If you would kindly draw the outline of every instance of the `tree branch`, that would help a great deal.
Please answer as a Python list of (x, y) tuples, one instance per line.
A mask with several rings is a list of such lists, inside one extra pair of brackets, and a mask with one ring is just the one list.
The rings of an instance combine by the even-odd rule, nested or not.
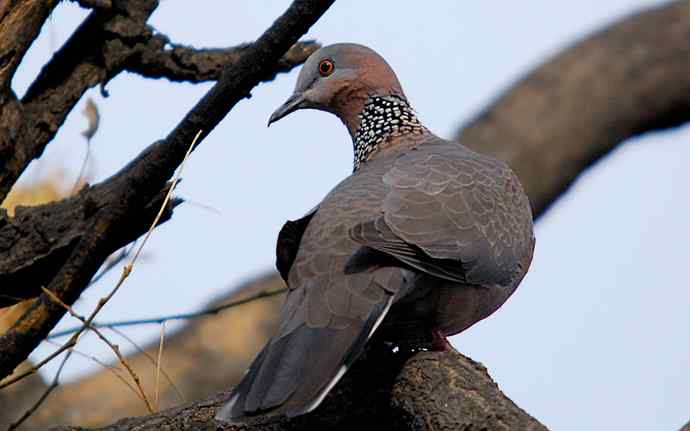
[(492, 154), (506, 161), (516, 172), (529, 196), (536, 217), (540, 216), (556, 199), (564, 193), (580, 174), (626, 139), (646, 132), (678, 126), (690, 120), (690, 1), (684, 0), (660, 6), (624, 19), (566, 50), (534, 71), (507, 91), (494, 103), (457, 134), (460, 141), (478, 151)]
[[(332, 4), (334, 0), (296, 0), (280, 18), (254, 43), (249, 47), (238, 62), (225, 70), (220, 80), (185, 117), (164, 141), (155, 142), (121, 171), (103, 184), (110, 189), (111, 205), (96, 209), (97, 213), (92, 223), (74, 247), (63, 265), (47, 287), (66, 304), (72, 305), (104, 260), (117, 248), (116, 244), (123, 235), (124, 226), (134, 222), (133, 211), (137, 208), (145, 207), (160, 191), (184, 157), (190, 142), (198, 130), (203, 130), (199, 142), (219, 123), (235, 104), (247, 96), (253, 87), (276, 71), (281, 57)], [(38, 300), (17, 322), (10, 330), (0, 337), (0, 378), (7, 376), (46, 336), (64, 314), (64, 310), (42, 294)]]
[[(184, 430), (259, 430), (274, 431), (312, 429), (347, 430), (356, 429), (399, 430), (466, 430), (479, 429), (502, 430), (546, 430), (546, 428), (503, 395), (484, 367), (456, 352), (421, 352), (411, 356), (381, 352), (369, 351), (364, 359), (358, 361), (316, 411), (307, 415), (291, 419), (279, 418), (260, 418), (246, 425), (231, 425), (214, 421), (215, 412), (227, 399), (228, 393), (222, 393), (213, 397), (144, 417), (124, 419), (100, 430), (115, 431), (155, 429)], [(84, 428), (61, 427), (56, 430), (85, 430)]]
[[(128, 61), (126, 66), (127, 70), (149, 78), (166, 78), (171, 81), (185, 81), (195, 83), (219, 79), (224, 67), (238, 61), (251, 44), (245, 44), (232, 48), (199, 49), (171, 43), (165, 35), (157, 34), (150, 38), (147, 44), (142, 47), (138, 55)], [(285, 72), (304, 62), (308, 56), (321, 46), (311, 40), (293, 45), (278, 63), (277, 72)]]
[[(9, 217), (5, 210), (0, 210), (0, 308), (40, 295), (42, 286), (47, 286), (67, 260), (74, 248), (84, 236), (98, 215), (98, 209), (111, 207), (116, 197), (106, 183), (86, 189), (77, 195), (61, 201), (33, 207), (18, 207), (14, 217)], [(166, 190), (163, 190), (156, 198), (140, 209), (133, 209), (134, 222), (122, 230), (122, 236), (114, 244), (113, 252), (131, 242), (146, 232), (161, 204)], [(167, 221), (172, 216), (172, 208), (182, 201), (173, 201), (161, 222)]]
[(31, 44), (38, 35), (43, 24), (57, 4), (59, 0), (20, 0), (22, 1), (0, 2), (0, 92), (5, 93), (10, 89), (11, 81), (17, 68)]
[(159, 2), (148, 0), (134, 0), (122, 3), (127, 9), (98, 10), (91, 13), (63, 46), (43, 68), (22, 99), (22, 117), (0, 118), (0, 128), (5, 127), (9, 130), (20, 130), (9, 135), (0, 134), (0, 202), (5, 197), (11, 187), (33, 159), (38, 158), (59, 129), (67, 116), (86, 90), (100, 83), (104, 84), (120, 70), (121, 64), (131, 53), (123, 39), (126, 35), (134, 39)]

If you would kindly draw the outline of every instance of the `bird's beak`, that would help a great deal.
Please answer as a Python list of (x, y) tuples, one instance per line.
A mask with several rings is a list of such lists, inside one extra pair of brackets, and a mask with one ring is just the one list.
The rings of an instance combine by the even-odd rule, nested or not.
[(295, 93), (282, 105), (271, 115), (268, 122), (268, 126), (277, 121), (281, 119), (291, 113), (299, 109), (306, 107), (306, 99), (303, 93)]

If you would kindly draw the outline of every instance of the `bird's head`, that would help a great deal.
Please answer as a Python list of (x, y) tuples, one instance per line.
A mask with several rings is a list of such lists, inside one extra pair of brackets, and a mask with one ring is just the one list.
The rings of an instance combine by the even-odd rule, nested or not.
[(371, 49), (361, 45), (346, 43), (341, 43), (323, 47), (316, 51), (309, 57), (300, 71), (293, 95), (270, 116), (269, 125), (299, 109), (316, 109), (333, 113), (341, 119), (353, 137), (359, 124), (359, 116), (365, 103), (370, 97), (394, 95), (405, 98), (400, 84), (394, 72), (382, 57)]

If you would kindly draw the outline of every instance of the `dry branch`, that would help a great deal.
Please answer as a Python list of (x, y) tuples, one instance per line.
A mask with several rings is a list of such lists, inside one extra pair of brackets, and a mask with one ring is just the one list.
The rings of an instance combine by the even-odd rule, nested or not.
[[(127, 42), (132, 43), (157, 5), (158, 1), (142, 0), (117, 3), (123, 5), (123, 9), (93, 11), (64, 45), (43, 68), (24, 96), (16, 110), (22, 115), (0, 116), (0, 131), (5, 128), (11, 133), (0, 133), (0, 202), (4, 199), (10, 188), (32, 160), (40, 156), (47, 144), (51, 141), (69, 113), (87, 89), (106, 82), (121, 70), (122, 62), (131, 55)], [(0, 100), (0, 110), (7, 104), (9, 109), (11, 101)], [(9, 37), (4, 33), (0, 32), (0, 40)]]
[(536, 216), (541, 215), (558, 197), (562, 195), (580, 174), (626, 139), (647, 132), (678, 126), (690, 120), (690, 0), (672, 2), (626, 18), (564, 51), (526, 76), (459, 132), (458, 139), (475, 150), (492, 154), (507, 161), (517, 173), (530, 198)]
[[(177, 44), (171, 43), (166, 35), (155, 34), (126, 65), (127, 70), (149, 78), (165, 78), (171, 81), (185, 81), (195, 83), (219, 79), (224, 68), (238, 61), (251, 44), (245, 44), (229, 48), (217, 48), (199, 49)], [(298, 43), (292, 46), (279, 61), (276, 72), (285, 72), (304, 62), (306, 58), (321, 46), (312, 41)]]
[[(406, 431), (447, 430), (546, 430), (546, 428), (503, 395), (483, 366), (455, 352), (422, 352), (411, 356), (369, 351), (366, 358), (357, 362), (317, 411), (307, 415), (291, 419), (260, 419), (247, 425), (228, 425), (213, 420), (215, 412), (227, 398), (227, 393), (144, 417), (124, 419), (100, 430), (111, 431), (160, 429), (177, 430), (254, 430), (277, 431), (314, 429), (343, 430), (366, 429)], [(83, 428), (62, 427), (55, 430), (69, 431)]]
[(4, 94), (9, 91), (12, 79), (18, 67), (27, 51), (40, 31), (43, 24), (57, 4), (59, 0), (22, 0), (18, 1), (6, 1), (0, 2), (0, 50), (0, 92)]
[[(41, 292), (41, 286), (47, 286), (64, 264), (71, 253), (93, 223), (98, 209), (110, 206), (114, 197), (107, 182), (94, 187), (83, 189), (78, 195), (56, 202), (33, 207), (18, 207), (14, 217), (9, 217), (4, 210), (0, 210), (0, 307), (7, 306), (28, 298), (37, 297)], [(163, 192), (152, 201), (141, 209), (132, 209), (132, 223), (122, 229), (122, 235), (113, 245), (113, 252), (142, 235), (147, 229), (163, 199)], [(172, 208), (181, 202), (176, 200), (169, 208), (161, 222), (167, 221), (172, 214)]]

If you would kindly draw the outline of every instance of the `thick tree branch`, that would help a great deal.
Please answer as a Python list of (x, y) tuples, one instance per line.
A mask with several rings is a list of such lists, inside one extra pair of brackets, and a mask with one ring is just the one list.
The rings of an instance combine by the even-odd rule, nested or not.
[[(239, 60), (251, 44), (245, 44), (232, 48), (199, 49), (170, 43), (168, 38), (163, 35), (157, 34), (150, 38), (147, 44), (143, 46), (139, 53), (128, 61), (126, 66), (126, 70), (151, 78), (166, 78), (172, 81), (186, 81), (195, 83), (219, 79), (224, 67)], [(314, 42), (310, 41), (298, 43), (291, 47), (279, 62), (277, 72), (285, 72), (304, 62), (308, 56), (321, 46)]]
[(4, 93), (8, 91), (15, 72), (28, 49), (40, 31), (43, 24), (57, 4), (59, 0), (23, 0), (19, 1), (0, 1), (0, 92)]
[(64, 45), (43, 68), (22, 99), (22, 118), (0, 119), (0, 126), (21, 131), (10, 135), (0, 135), (0, 201), (2, 201), (20, 175), (32, 160), (40, 156), (68, 115), (86, 90), (100, 83), (104, 84), (119, 71), (122, 62), (131, 54), (123, 40), (125, 36), (135, 38), (159, 2), (149, 0), (134, 0), (122, 3), (127, 9), (98, 10), (91, 13)]
[[(241, 58), (224, 72), (221, 79), (184, 118), (165, 140), (153, 144), (120, 172), (106, 182), (113, 198), (110, 206), (95, 209), (98, 213), (84, 235), (77, 243), (47, 288), (66, 304), (71, 305), (109, 254), (117, 248), (116, 243), (123, 233), (124, 226), (134, 222), (134, 209), (146, 206), (160, 191), (184, 157), (188, 146), (197, 132), (203, 130), (202, 139), (219, 123), (234, 105), (248, 95), (252, 88), (276, 71), (281, 57), (332, 4), (334, 0), (296, 0), (280, 18), (253, 44), (249, 47)], [(13, 370), (47, 335), (64, 313), (64, 309), (42, 294), (37, 301), (0, 340), (0, 378), (9, 375)]]
[(507, 161), (517, 173), (530, 198), (536, 216), (540, 215), (573, 183), (577, 176), (627, 138), (647, 132), (676, 126), (690, 121), (690, 1), (684, 0), (664, 5), (625, 19), (575, 45), (529, 74), (459, 132), (458, 140), (478, 151), (493, 154)]
[[(374, 353), (370, 351), (363, 360), (358, 361), (317, 410), (307, 415), (291, 419), (279, 418), (260, 419), (246, 425), (230, 425), (213, 420), (215, 412), (227, 398), (227, 393), (144, 417), (124, 419), (100, 431), (115, 431), (157, 429), (184, 430), (258, 430), (275, 431), (317, 429), (340, 430), (366, 429), (406, 431), (445, 430), (546, 430), (546, 428), (503, 395), (483, 366), (455, 352), (421, 352), (410, 357), (402, 354)], [(83, 430), (83, 428), (62, 427), (58, 430)]]
[[(107, 183), (84, 190), (76, 196), (56, 202), (34, 207), (18, 207), (14, 217), (9, 217), (5, 211), (0, 208), (0, 308), (40, 295), (42, 286), (47, 286), (64, 264), (77, 243), (83, 238), (97, 215), (99, 209), (112, 207), (114, 196)], [(161, 205), (165, 190), (142, 209), (133, 209), (134, 222), (123, 230), (123, 234), (114, 245), (115, 249), (119, 248), (134, 240), (147, 231), (156, 213)], [(165, 214), (163, 222), (168, 220), (172, 214), (172, 208), (180, 202), (176, 200)]]
[(27, 133), (27, 126), (24, 121), (24, 113), (21, 105), (11, 88), (11, 81), (20, 63), (31, 44), (38, 34), (43, 24), (57, 4), (58, 0), (23, 0), (19, 1), (0, 1), (0, 203), (4, 198), (7, 192), (3, 190), (3, 183), (7, 167), (5, 161), (15, 157), (22, 157), (26, 154), (19, 144)]

